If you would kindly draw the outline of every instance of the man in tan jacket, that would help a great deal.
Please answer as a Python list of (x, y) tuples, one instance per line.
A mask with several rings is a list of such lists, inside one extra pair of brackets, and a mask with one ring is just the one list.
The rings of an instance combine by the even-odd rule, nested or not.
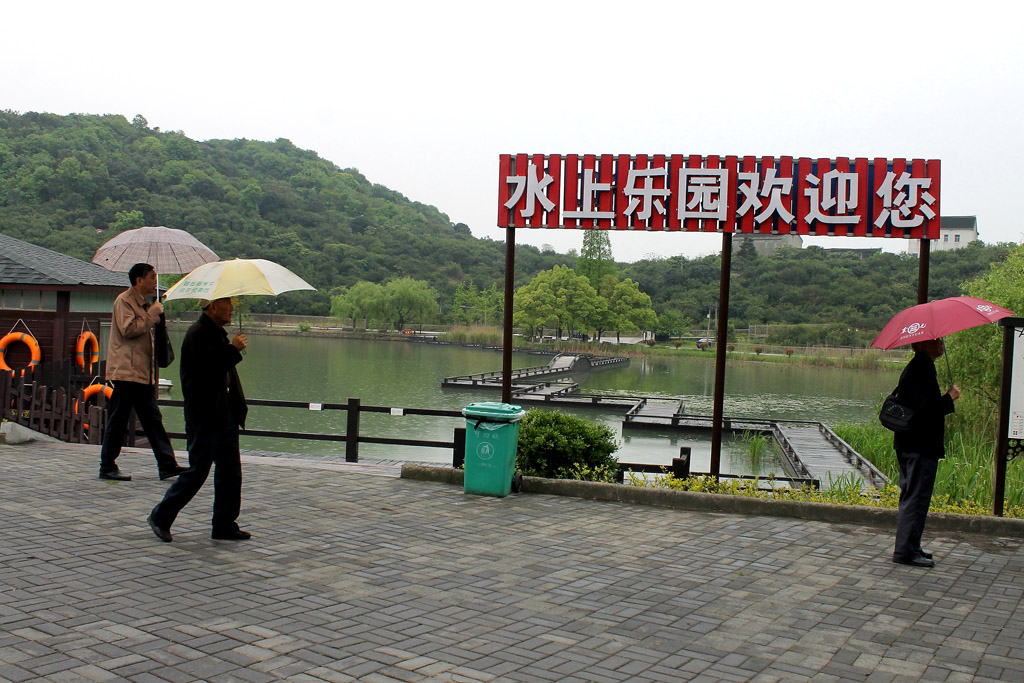
[(129, 271), (130, 288), (117, 297), (114, 303), (111, 330), (108, 343), (105, 378), (113, 383), (113, 391), (108, 408), (108, 417), (102, 445), (99, 478), (118, 481), (131, 481), (130, 475), (120, 471), (116, 463), (122, 444), (131, 412), (134, 409), (156, 457), (160, 479), (169, 479), (188, 469), (179, 466), (162, 423), (162, 417), (156, 402), (156, 386), (157, 382), (153, 330), (163, 311), (162, 304), (158, 301), (150, 305), (146, 298), (156, 292), (157, 278), (153, 266), (138, 262)]

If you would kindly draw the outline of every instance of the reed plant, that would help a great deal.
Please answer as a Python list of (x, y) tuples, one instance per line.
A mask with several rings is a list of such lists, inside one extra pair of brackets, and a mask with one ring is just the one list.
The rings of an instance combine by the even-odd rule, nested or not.
[(457, 326), (448, 331), (438, 335), (439, 341), (457, 344), (471, 344), (487, 346), (501, 346), (503, 342), (503, 334), (501, 328), (479, 325)]
[(775, 440), (768, 434), (758, 431), (745, 430), (738, 436), (743, 445), (739, 455), (746, 456), (746, 461), (742, 466), (745, 471), (758, 476), (766, 471), (773, 475), (773, 470), (779, 466), (778, 450)]

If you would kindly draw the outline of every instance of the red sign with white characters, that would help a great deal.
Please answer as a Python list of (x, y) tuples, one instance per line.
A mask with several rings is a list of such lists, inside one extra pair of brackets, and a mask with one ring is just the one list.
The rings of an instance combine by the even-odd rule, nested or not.
[(940, 224), (939, 206), (940, 160), (709, 156), (691, 155), (499, 155), (498, 227), (724, 232), (938, 239)]

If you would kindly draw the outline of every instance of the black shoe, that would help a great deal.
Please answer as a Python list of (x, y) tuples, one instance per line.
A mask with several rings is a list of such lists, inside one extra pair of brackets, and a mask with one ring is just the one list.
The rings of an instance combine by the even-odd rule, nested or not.
[(99, 472), (99, 479), (103, 480), (124, 481), (131, 481), (132, 477), (128, 474), (121, 472), (118, 468), (113, 470)]
[(147, 518), (147, 522), (155, 535), (160, 540), (168, 543), (172, 541), (172, 537), (169, 531), (158, 526), (151, 513)]
[(919, 556), (929, 560), (933, 559), (933, 557), (932, 553), (922, 550), (921, 550), (919, 554)]
[(165, 480), (170, 479), (176, 477), (190, 469), (176, 464), (173, 468), (165, 471), (161, 471), (159, 475), (160, 480)]
[(895, 563), (924, 568), (931, 568), (935, 566), (935, 562), (931, 559), (922, 555), (911, 558), (898, 557), (894, 556), (892, 561)]
[(250, 533), (239, 529), (224, 531), (213, 531), (211, 534), (211, 538), (217, 540), (248, 540), (252, 537)]

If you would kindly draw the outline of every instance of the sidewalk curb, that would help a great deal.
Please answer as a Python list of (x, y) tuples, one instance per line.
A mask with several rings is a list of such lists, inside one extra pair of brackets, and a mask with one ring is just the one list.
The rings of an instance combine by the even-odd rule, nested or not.
[[(649, 488), (594, 482), (524, 477), (523, 492), (573, 497), (594, 500), (658, 506), (681, 510), (795, 518), (834, 523), (895, 529), (897, 513), (896, 509), (796, 501), (759, 499), (739, 496)], [(993, 536), (1024, 537), (1024, 519), (943, 513), (930, 513), (927, 524), (930, 531), (948, 531), (978, 533)], [(448, 467), (429, 466), (417, 463), (404, 463), (401, 478), (462, 486), (464, 471)]]

